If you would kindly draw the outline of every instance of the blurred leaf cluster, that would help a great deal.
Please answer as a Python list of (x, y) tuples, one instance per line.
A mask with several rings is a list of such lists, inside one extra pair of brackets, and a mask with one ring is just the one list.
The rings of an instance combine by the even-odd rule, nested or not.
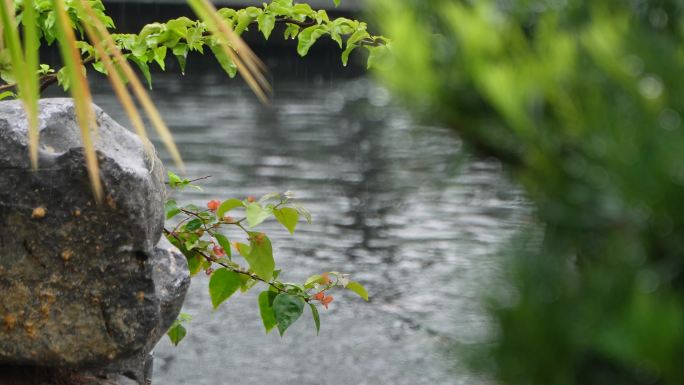
[(684, 4), (678, 1), (546, 0), (527, 1), (373, 0), (373, 10), (384, 34), (392, 37), (393, 55), (385, 57), (379, 77), (423, 117), (456, 128), (476, 152), (497, 156), (508, 165), (535, 204), (543, 232), (540, 242), (524, 236), (510, 251), (507, 273), (512, 288), (505, 301), (493, 297), (489, 309), (500, 331), (497, 341), (470, 359), (478, 369), (491, 372), (501, 384), (684, 384), (684, 327), (684, 132), (681, 115), (684, 110)]

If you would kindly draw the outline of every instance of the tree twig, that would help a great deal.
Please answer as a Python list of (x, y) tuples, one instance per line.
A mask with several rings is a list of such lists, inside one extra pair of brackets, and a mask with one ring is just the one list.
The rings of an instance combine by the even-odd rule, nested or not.
[[(211, 175), (207, 175), (205, 176), (200, 177), (193, 179), (191, 179), (186, 182), (190, 183), (195, 182), (203, 180), (208, 179), (212, 177)], [(163, 182), (168, 185), (169, 184), (168, 180), (167, 182)]]
[[(58, 77), (56, 71), (55, 73), (45, 74), (39, 77), (39, 92), (43, 92), (47, 88), (58, 81)], [(10, 83), (12, 84), (7, 84), (0, 86), (0, 92), (12, 90), (16, 90), (17, 87), (17, 83)], [(95, 62), (95, 57), (90, 57), (82, 61), (84, 66)]]
[[(287, 291), (271, 282), (266, 281), (257, 275), (248, 271), (236, 268), (218, 260), (200, 250), (195, 250), (198, 254), (202, 256), (205, 260), (211, 263), (215, 263), (229, 270), (239, 274), (245, 275), (257, 281), (263, 282), (269, 285), (275, 289), (279, 292), (283, 293), (287, 293)], [(164, 228), (163, 232), (167, 235), (171, 235), (179, 241), (181, 241), (178, 236)]]

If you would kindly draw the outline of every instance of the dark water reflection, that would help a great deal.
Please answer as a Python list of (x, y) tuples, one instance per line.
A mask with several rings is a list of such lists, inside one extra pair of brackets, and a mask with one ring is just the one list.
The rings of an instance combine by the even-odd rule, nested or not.
[[(496, 250), (529, 214), (519, 190), (510, 184), (496, 161), (474, 160), (463, 155), (459, 139), (446, 129), (418, 126), (399, 108), (393, 105), (386, 91), (365, 79), (305, 84), (278, 82), (272, 109), (263, 108), (238, 82), (224, 82), (219, 74), (206, 74), (177, 83), (174, 77), (156, 76), (154, 97), (172, 129), (183, 154), (189, 176), (213, 175), (202, 192), (189, 190), (177, 196), (179, 200), (201, 204), (213, 198), (241, 197), (291, 189), (313, 213), (314, 224), (301, 226), (294, 239), (273, 224), (264, 228), (273, 238), (277, 261), (286, 270), (285, 280), (296, 281), (325, 270), (346, 271), (365, 284), (373, 297), (370, 304), (348, 295), (337, 295), (330, 310), (322, 312), (322, 333), (316, 337), (308, 312), (282, 339), (274, 333), (264, 336), (254, 293), (233, 297), (217, 311), (212, 313), (204, 276), (194, 281), (184, 310), (194, 316), (186, 340), (176, 349), (165, 340), (156, 348), (156, 384), (354, 384), (478, 384), (482, 381), (453, 373), (454, 361), (446, 355), (450, 345), (482, 342), (491, 335), (475, 298), (497, 270)], [(95, 91), (97, 103), (121, 122), (127, 121), (105, 88)]]

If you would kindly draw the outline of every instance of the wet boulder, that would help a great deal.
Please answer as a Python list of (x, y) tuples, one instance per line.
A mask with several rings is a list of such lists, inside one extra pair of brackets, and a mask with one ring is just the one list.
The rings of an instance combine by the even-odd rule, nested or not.
[(79, 128), (75, 116), (73, 102), (69, 99), (43, 99), (40, 104), (40, 159), (37, 171), (30, 168), (25, 114), (19, 101), (0, 102), (0, 239), (0, 364), (49, 366), (54, 367), (111, 367), (136, 357), (145, 357), (174, 320), (181, 307), (189, 282), (185, 258), (158, 245), (163, 230), (165, 187), (163, 181), (163, 167), (156, 155), (145, 151), (141, 140), (97, 108), (96, 113), (99, 130), (95, 139), (104, 194), (103, 202), (95, 203), (85, 166)]

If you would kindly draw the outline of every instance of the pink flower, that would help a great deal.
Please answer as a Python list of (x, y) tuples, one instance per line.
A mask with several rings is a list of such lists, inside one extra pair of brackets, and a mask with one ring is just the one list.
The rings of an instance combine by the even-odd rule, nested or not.
[(220, 257), (226, 256), (225, 250), (222, 247), (218, 246), (214, 246), (213, 249), (215, 256)]
[(314, 299), (318, 300), (326, 309), (328, 309), (328, 305), (334, 300), (333, 296), (326, 296), (324, 292), (320, 292), (314, 295)]
[(208, 209), (213, 212), (215, 212), (218, 208), (220, 206), (221, 202), (217, 200), (212, 200), (207, 203), (207, 205)]

